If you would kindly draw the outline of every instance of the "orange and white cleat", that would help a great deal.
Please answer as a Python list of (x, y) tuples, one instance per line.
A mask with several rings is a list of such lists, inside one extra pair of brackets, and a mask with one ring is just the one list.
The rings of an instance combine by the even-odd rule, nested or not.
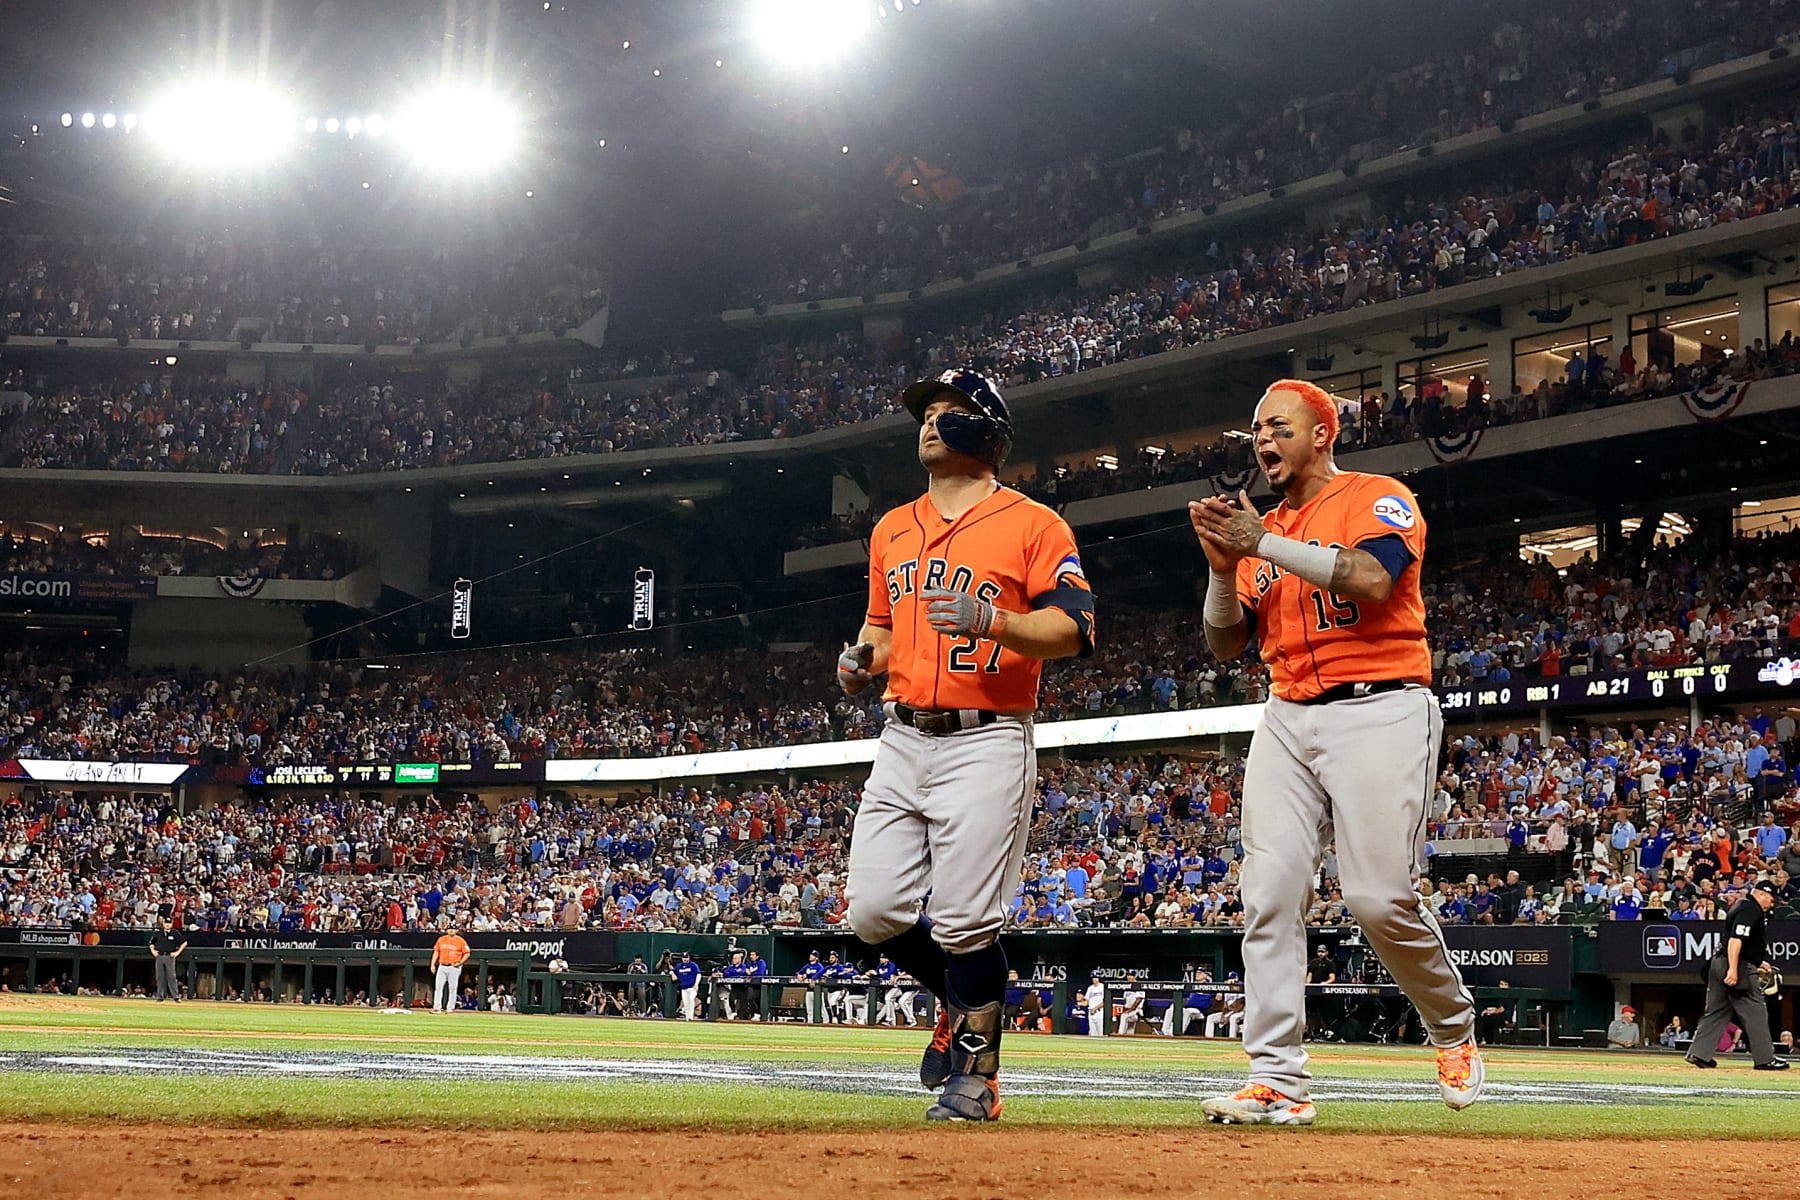
[(1225, 1124), (1263, 1124), (1309, 1126), (1315, 1121), (1315, 1109), (1310, 1100), (1297, 1100), (1263, 1084), (1251, 1083), (1231, 1096), (1210, 1098), (1203, 1102), (1202, 1109), (1209, 1121)]
[(1479, 1099), (1485, 1084), (1485, 1069), (1483, 1057), (1472, 1039), (1460, 1046), (1437, 1049), (1437, 1072), (1443, 1100), (1450, 1109), (1460, 1111), (1467, 1108)]

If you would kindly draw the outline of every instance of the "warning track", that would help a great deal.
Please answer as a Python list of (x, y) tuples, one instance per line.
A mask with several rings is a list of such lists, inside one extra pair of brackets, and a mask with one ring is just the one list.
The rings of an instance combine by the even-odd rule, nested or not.
[[(851, 1061), (787, 1063), (711, 1058), (655, 1059), (432, 1053), (231, 1050), (194, 1047), (123, 1047), (74, 1051), (14, 1051), (0, 1054), (0, 1083), (6, 1072), (384, 1080), (421, 1079), (496, 1082), (582, 1083), (635, 1081), (728, 1087), (794, 1088), (858, 1095), (919, 1095), (918, 1079), (910, 1071)], [(1017, 1069), (1006, 1072), (1007, 1095), (1058, 1098), (1112, 1098), (1194, 1102), (1241, 1085), (1241, 1072)], [(1793, 1103), (1800, 1118), (1800, 1091), (1657, 1084), (1634, 1081), (1555, 1082), (1490, 1080), (1483, 1104), (1649, 1105), (1686, 1103), (1699, 1098), (1744, 1098)], [(1326, 1077), (1314, 1082), (1315, 1099), (1440, 1103), (1436, 1081)]]

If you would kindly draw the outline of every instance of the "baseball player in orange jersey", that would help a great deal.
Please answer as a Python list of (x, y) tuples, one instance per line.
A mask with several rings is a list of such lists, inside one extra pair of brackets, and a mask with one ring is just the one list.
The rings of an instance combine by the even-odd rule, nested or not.
[(994, 1120), (1001, 1112), (997, 1076), (1007, 964), (998, 939), (1006, 904), (1021, 879), (1036, 765), (1032, 723), (1043, 660), (1092, 653), (1094, 608), (1071, 530), (1058, 514), (999, 484), (994, 476), (1012, 440), (1006, 405), (991, 381), (973, 371), (952, 371), (907, 388), (901, 401), (920, 423), (918, 457), (931, 476), (925, 496), (884, 516), (870, 537), (869, 607), (855, 646), (845, 647), (836, 671), (841, 688), (854, 695), (886, 671), (886, 723), (854, 825), (847, 877), (847, 919), (856, 933), (939, 998), (939, 1023), (921, 1064), (921, 1083), (942, 1093), (926, 1114), (930, 1120)]
[(458, 931), (451, 929), (439, 936), (434, 943), (430, 965), (433, 981), (432, 1012), (437, 1013), (448, 1013), (454, 1010), (459, 998), (458, 988), (463, 964), (467, 961), (471, 953), (469, 945)]
[(1417, 896), (1427, 813), (1442, 736), (1442, 716), (1433, 691), (1419, 579), (1427, 532), (1415, 496), (1394, 478), (1337, 470), (1330, 451), (1339, 430), (1335, 404), (1320, 388), (1300, 380), (1272, 384), (1257, 407), (1252, 427), (1256, 456), (1281, 504), (1260, 519), (1246, 494), (1189, 503), (1189, 516), (1211, 569), (1204, 609), (1206, 642), (1222, 660), (1241, 654), (1253, 632), (1272, 675), (1271, 696), (1251, 744), (1244, 781), (1241, 878), (1246, 986), (1244, 1044), (1251, 1061), (1248, 1086), (1234, 1095), (1205, 1100), (1203, 1110), (1212, 1121), (1308, 1125), (1314, 1120), (1303, 1040), (1306, 936), (1302, 918), (1324, 841), (1334, 837), (1344, 898), (1373, 949), (1421, 1015), (1436, 1047), (1442, 1099), (1459, 1111), (1480, 1097), (1485, 1070), (1474, 1040), (1474, 1007), (1436, 923)]

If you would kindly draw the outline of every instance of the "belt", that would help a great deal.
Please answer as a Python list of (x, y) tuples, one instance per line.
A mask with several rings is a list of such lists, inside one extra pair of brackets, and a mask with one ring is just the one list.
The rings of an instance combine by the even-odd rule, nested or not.
[(1355, 699), (1377, 694), (1401, 690), (1410, 685), (1406, 680), (1385, 680), (1372, 682), (1355, 682), (1340, 684), (1327, 689), (1314, 697), (1293, 702), (1304, 705), (1321, 705), (1349, 699)]
[(929, 736), (942, 736), (990, 725), (999, 720), (1000, 714), (991, 710), (965, 709), (946, 709), (938, 710), (916, 709), (898, 702), (889, 702), (885, 707), (888, 718)]

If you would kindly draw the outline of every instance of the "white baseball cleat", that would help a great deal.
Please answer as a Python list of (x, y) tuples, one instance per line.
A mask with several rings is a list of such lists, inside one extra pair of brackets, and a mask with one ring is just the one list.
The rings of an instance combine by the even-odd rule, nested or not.
[(1262, 1124), (1310, 1126), (1315, 1119), (1315, 1109), (1310, 1101), (1293, 1099), (1265, 1085), (1252, 1083), (1230, 1096), (1209, 1098), (1202, 1103), (1202, 1110), (1209, 1121), (1225, 1124)]
[(1447, 1106), (1456, 1111), (1464, 1110), (1479, 1099), (1485, 1084), (1485, 1068), (1483, 1059), (1475, 1043), (1471, 1040), (1457, 1047), (1439, 1048), (1437, 1052), (1438, 1079), (1443, 1099)]

